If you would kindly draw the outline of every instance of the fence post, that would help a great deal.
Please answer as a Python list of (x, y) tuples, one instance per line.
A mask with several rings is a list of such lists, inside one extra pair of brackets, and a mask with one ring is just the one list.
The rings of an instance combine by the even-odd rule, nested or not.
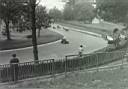
[(128, 62), (128, 53), (125, 54), (126, 62)]
[(121, 54), (123, 53), (120, 54), (122, 59), (120, 68), (123, 69), (124, 60), (124, 56)]
[(125, 56), (122, 52), (121, 55), (122, 60), (121, 63), (122, 61), (121, 66), (120, 68), (123, 69), (124, 61), (125, 58), (127, 62), (127, 60), (128, 54), (126, 52)]
[(0, 83), (2, 80), (2, 74), (1, 76), (2, 65), (0, 65)]
[(14, 65), (13, 69), (14, 71), (13, 75), (14, 73), (14, 82), (16, 82), (16, 75), (15, 64), (12, 65)]
[(98, 55), (96, 53), (96, 65), (97, 71), (98, 73), (99, 69), (98, 64), (99, 64)]
[(51, 83), (56, 85), (55, 80), (55, 71), (54, 67), (55, 69), (54, 64), (54, 59), (51, 59), (50, 62), (50, 66), (51, 78)]
[(65, 77), (67, 77), (67, 55), (65, 58)]
[(78, 59), (79, 63), (79, 70), (82, 70), (82, 59), (83, 55), (82, 55), (80, 56), (79, 57), (79, 61)]
[(52, 59), (52, 76), (55, 81), (55, 68), (54, 63), (54, 59)]
[(39, 64), (39, 60), (35, 60), (34, 63), (34, 76), (37, 76), (38, 75), (38, 71), (37, 67)]

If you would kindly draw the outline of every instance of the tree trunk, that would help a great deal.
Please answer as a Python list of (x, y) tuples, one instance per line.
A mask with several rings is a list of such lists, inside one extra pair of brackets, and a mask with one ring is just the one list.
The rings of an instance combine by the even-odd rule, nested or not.
[(5, 30), (7, 38), (7, 40), (11, 40), (9, 28), (9, 20), (7, 20), (6, 22), (5, 20), (6, 29)]
[(38, 29), (38, 37), (40, 37), (40, 30), (42, 29)]
[(35, 10), (36, 4), (36, 0), (30, 0), (31, 8), (31, 22), (32, 26), (31, 24), (32, 28), (31, 26), (32, 32), (32, 37), (33, 51), (34, 57), (34, 61), (38, 61), (38, 54), (37, 41), (36, 32), (35, 19), (36, 21), (35, 16)]

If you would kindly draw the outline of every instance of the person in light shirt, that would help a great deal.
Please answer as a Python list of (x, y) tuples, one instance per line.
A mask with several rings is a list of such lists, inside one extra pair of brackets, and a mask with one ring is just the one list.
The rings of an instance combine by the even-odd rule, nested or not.
[(80, 58), (82, 56), (84, 49), (83, 50), (83, 45), (80, 45), (78, 55), (79, 53)]

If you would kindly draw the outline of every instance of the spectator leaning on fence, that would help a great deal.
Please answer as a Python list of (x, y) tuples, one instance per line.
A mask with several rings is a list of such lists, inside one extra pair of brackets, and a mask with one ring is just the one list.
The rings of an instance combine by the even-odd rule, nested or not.
[(78, 55), (79, 53), (80, 58), (82, 56), (84, 49), (83, 50), (83, 45), (80, 45)]
[(19, 60), (16, 56), (16, 54), (13, 54), (12, 57), (11, 61), (10, 59), (11, 72), (12, 81), (17, 81), (18, 79), (18, 70), (19, 72), (18, 67)]

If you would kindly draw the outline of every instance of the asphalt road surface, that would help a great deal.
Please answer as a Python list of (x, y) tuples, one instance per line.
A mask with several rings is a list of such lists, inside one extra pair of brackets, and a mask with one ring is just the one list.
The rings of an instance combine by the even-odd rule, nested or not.
[[(43, 45), (38, 47), (39, 58), (40, 60), (53, 59), (53, 58), (57, 60), (64, 58), (65, 58), (66, 55), (75, 54), (79, 53), (78, 52), (79, 45), (83, 44), (82, 45), (84, 46), (84, 53), (89, 53), (96, 50), (100, 49), (106, 46), (107, 44), (107, 42), (101, 38), (92, 36), (84, 33), (73, 31), (72, 30), (66, 31), (61, 28), (59, 29), (50, 29), (53, 30), (62, 34), (63, 34), (70, 43), (68, 44), (61, 44), (60, 41), (48, 44)], [(15, 53), (16, 53), (20, 60), (20, 62), (24, 62), (33, 61), (33, 52), (32, 48), (28, 48), (26, 49), (16, 50), (6, 51), (0, 52), (0, 64), (8, 64), (10, 60), (12, 54)]]

